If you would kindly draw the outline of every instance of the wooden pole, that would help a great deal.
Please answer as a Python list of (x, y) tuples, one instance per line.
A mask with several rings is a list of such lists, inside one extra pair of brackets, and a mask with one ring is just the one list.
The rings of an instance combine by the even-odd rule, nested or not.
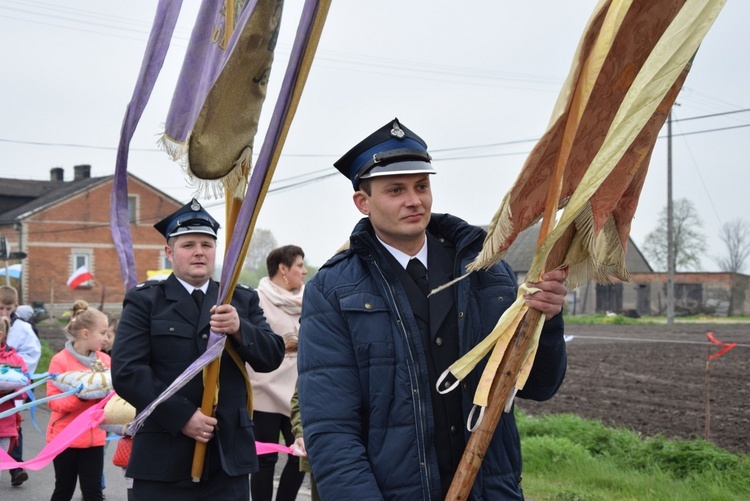
[(468, 499), (471, 489), (497, 425), (502, 415), (505, 404), (515, 385), (518, 373), (523, 365), (523, 359), (531, 343), (534, 322), (540, 318), (541, 314), (538, 310), (530, 309), (519, 326), (505, 354), (494, 379), (490, 390), (487, 407), (480, 425), (471, 435), (448, 492), (445, 500), (464, 500)]
[(708, 343), (707, 354), (705, 369), (705, 426), (704, 439), (709, 442), (710, 439), (710, 422), (711, 418), (710, 409), (710, 367), (711, 343)]
[(105, 300), (106, 296), (106, 286), (99, 281), (97, 280), (96, 282), (101, 288), (100, 311), (104, 311)]
[[(477, 429), (472, 433), (448, 492), (446, 499), (453, 500), (463, 500), (467, 499), (485, 453), (510, 395), (513, 390), (526, 354), (531, 346), (533, 339), (532, 332), (541, 315), (538, 310), (530, 309), (526, 314), (514, 334), (494, 377), (483, 419)], [(580, 116), (569, 113), (555, 165), (550, 175), (550, 179), (545, 201), (545, 207), (537, 242), (538, 249), (553, 227), (558, 209), (565, 168), (571, 152), (574, 137), (580, 124)], [(554, 269), (561, 265), (566, 254), (575, 231), (574, 225), (571, 225), (555, 244), (546, 261), (542, 271)], [(573, 108), (577, 107), (586, 99), (580, 86), (572, 97)], [(526, 277), (533, 280), (539, 277)]]
[[(488, 404), (481, 422), (477, 429), (472, 433), (446, 496), (446, 500), (468, 500), (471, 489), (497, 425), (502, 415), (506, 403), (514, 388), (525, 357), (533, 341), (533, 329), (543, 314), (538, 310), (531, 308), (525, 315), (512, 338), (494, 377), (488, 399)], [(556, 243), (547, 261), (545, 269), (549, 270), (557, 268), (562, 263), (575, 231), (572, 225)]]
[[(213, 409), (215, 394), (217, 387), (221, 355), (209, 364), (205, 370), (204, 391), (201, 406), (201, 412), (205, 415), (210, 417), (213, 413)], [(193, 482), (199, 482), (201, 478), (205, 459), (206, 443), (196, 442), (195, 447), (191, 475)]]
[(234, 28), (234, 19), (235, 15), (234, 4), (234, 0), (225, 0), (225, 26), (224, 33), (222, 49), (226, 49), (229, 44), (229, 40), (233, 32)]
[[(201, 412), (205, 415), (210, 417), (213, 413), (213, 408), (218, 382), (221, 354), (219, 357), (211, 362), (204, 370), (204, 390), (201, 405)], [(201, 442), (196, 442), (191, 472), (192, 482), (200, 482), (205, 461), (206, 444)], [(225, 0), (225, 26), (223, 42), (223, 48), (227, 47), (230, 38), (234, 29), (234, 0)], [(227, 207), (234, 206), (229, 201), (234, 199), (227, 194)], [(231, 235), (229, 232), (226, 237), (227, 247), (231, 239)], [(233, 228), (234, 224), (232, 225), (227, 228)]]
[(49, 309), (51, 318), (54, 319), (55, 317), (53, 313), (54, 297), (54, 281), (50, 279), (50, 305)]
[[(470, 437), (446, 497), (447, 500), (464, 500), (468, 498), (477, 473), (508, 399), (512, 392), (522, 366), (533, 340), (532, 331), (543, 313), (533, 309), (529, 309), (514, 334), (494, 377), (483, 419), (480, 424)], [(569, 158), (580, 117), (571, 113), (566, 123), (561, 145), (554, 168), (550, 175), (550, 181), (545, 201), (545, 207), (537, 243), (538, 249), (554, 226), (558, 209), (565, 168)], [(572, 224), (553, 246), (542, 271), (555, 269), (562, 264), (575, 232), (575, 228)], [(579, 105), (584, 98), (579, 87), (573, 96), (573, 107)], [(533, 280), (539, 277), (526, 277)]]

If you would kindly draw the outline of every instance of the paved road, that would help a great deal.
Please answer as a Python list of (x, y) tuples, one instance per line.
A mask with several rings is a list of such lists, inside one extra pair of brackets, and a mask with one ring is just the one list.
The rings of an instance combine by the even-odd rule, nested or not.
[[(10, 482), (10, 475), (6, 472), (0, 472), (0, 500), (17, 501), (45, 501), (49, 500), (54, 488), (54, 470), (51, 463), (40, 471), (28, 471), (29, 480), (19, 487), (11, 487)], [(126, 501), (126, 490), (121, 468), (112, 465), (112, 458), (115, 448), (115, 443), (111, 443), (105, 451), (104, 470), (106, 485), (104, 492), (107, 501)], [(46, 443), (44, 435), (39, 433), (32, 425), (28, 411), (21, 411), (24, 418), (24, 459), (28, 460), (36, 456)], [(51, 411), (42, 404), (36, 411), (37, 424), (41, 430), (45, 432)], [(303, 501), (310, 501), (309, 476), (306, 476), (305, 480), (296, 500)], [(283, 455), (279, 459), (276, 470), (276, 484), (278, 482), (279, 475), (285, 461)], [(77, 501), (81, 499), (79, 490), (73, 499)]]

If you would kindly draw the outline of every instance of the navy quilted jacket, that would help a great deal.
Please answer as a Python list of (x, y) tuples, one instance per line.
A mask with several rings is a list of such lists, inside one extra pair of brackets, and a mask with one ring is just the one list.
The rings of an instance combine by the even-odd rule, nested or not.
[[(350, 238), (350, 248), (328, 261), (305, 288), (298, 355), (299, 373), (299, 397), (306, 447), (322, 499), (338, 500), (436, 500), (442, 498), (433, 434), (433, 421), (424, 346), (403, 288), (396, 280), (376, 242), (368, 218), (359, 221)], [(515, 300), (517, 288), (513, 272), (504, 260), (487, 271), (474, 273), (456, 284), (460, 354), (465, 354), (490, 332), (505, 309)], [(520, 441), (512, 413), (504, 414), (484, 459), (470, 498), (477, 500), (522, 499)], [(531, 375), (519, 397), (544, 400), (554, 396), (564, 377), (566, 362), (562, 320), (560, 314), (546, 322)], [(481, 248), (486, 232), (448, 214), (433, 214), (428, 231), (442, 241), (454, 244), (456, 253), (455, 276), (459, 276)], [(483, 364), (463, 380), (463, 416), (468, 417)]]

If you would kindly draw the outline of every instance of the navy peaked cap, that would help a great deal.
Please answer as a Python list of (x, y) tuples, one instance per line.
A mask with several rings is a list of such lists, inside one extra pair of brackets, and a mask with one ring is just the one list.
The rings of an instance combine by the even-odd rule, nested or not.
[(220, 224), (206, 211), (202, 207), (196, 199), (192, 199), (190, 202), (154, 225), (154, 228), (162, 234), (168, 240), (172, 237), (184, 234), (193, 233), (197, 233), (206, 234), (216, 238)]
[(396, 118), (371, 134), (351, 149), (333, 165), (352, 182), (353, 188), (357, 190), (362, 179), (389, 175), (425, 173), (430, 174), (436, 173), (430, 162), (431, 158), (427, 150), (427, 145), (420, 137), (404, 126)]

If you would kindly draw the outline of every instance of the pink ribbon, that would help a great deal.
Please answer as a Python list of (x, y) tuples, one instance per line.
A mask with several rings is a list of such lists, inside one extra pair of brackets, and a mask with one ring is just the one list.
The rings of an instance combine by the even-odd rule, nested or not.
[[(34, 471), (40, 470), (49, 464), (56, 456), (69, 447), (72, 442), (82, 434), (100, 425), (104, 419), (104, 407), (109, 399), (113, 396), (114, 392), (109, 395), (82, 413), (67, 426), (51, 441), (42, 449), (36, 457), (30, 460), (19, 462), (10, 457), (6, 451), (0, 449), (0, 471), (18, 468), (24, 468)], [(294, 453), (292, 448), (279, 444), (256, 442), (256, 450), (258, 455), (280, 452), (290, 454)]]
[(114, 392), (109, 395), (86, 410), (77, 417), (67, 426), (51, 441), (46, 445), (34, 459), (21, 462), (17, 462), (4, 451), (0, 448), (0, 470), (5, 470), (15, 468), (25, 468), (34, 471), (42, 469), (50, 463), (56, 456), (69, 447), (72, 442), (83, 433), (96, 427), (104, 420), (104, 407), (107, 402), (114, 394)]
[(257, 455), (261, 455), (280, 452), (280, 453), (284, 453), (294, 455), (293, 448), (276, 443), (272, 443), (256, 442), (256, 451)]

